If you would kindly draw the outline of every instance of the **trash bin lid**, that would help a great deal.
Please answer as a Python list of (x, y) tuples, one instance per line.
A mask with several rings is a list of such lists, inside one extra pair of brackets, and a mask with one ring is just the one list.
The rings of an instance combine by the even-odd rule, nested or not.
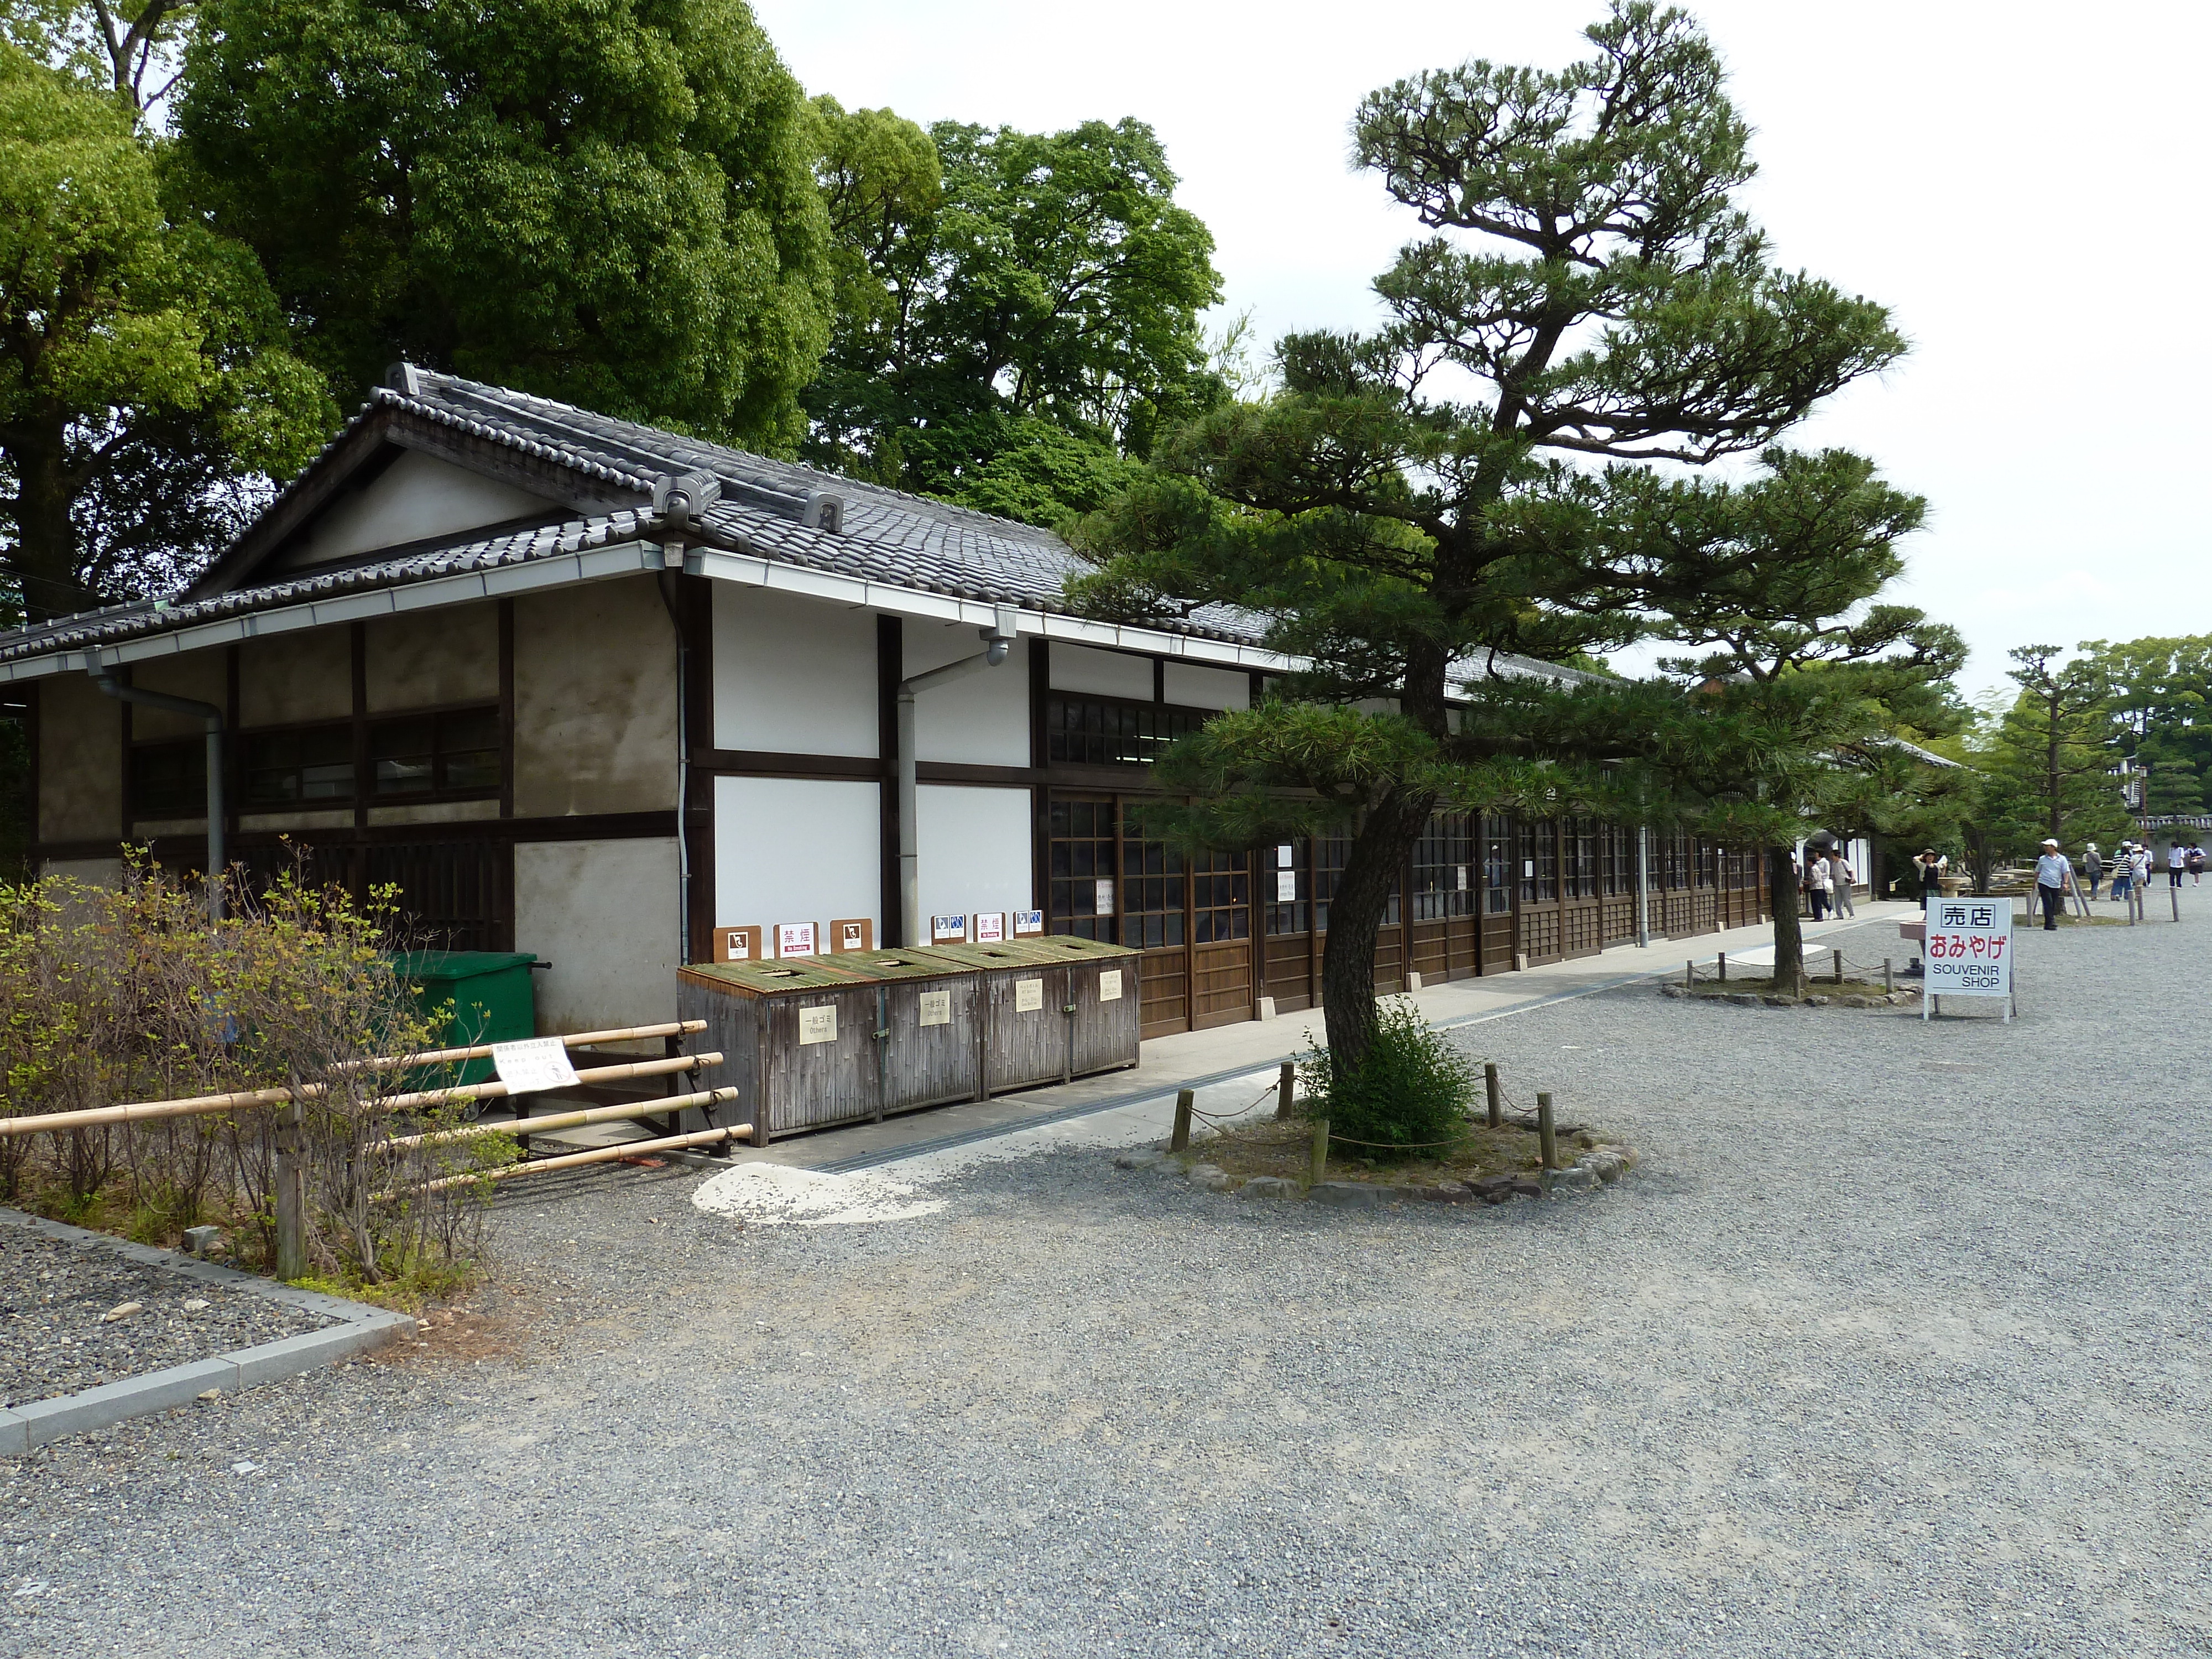
[(969, 969), (1012, 969), (1058, 964), (1068, 959), (1066, 953), (1043, 948), (1041, 940), (1031, 939), (986, 943), (951, 944), (933, 945), (907, 953), (915, 957), (928, 957)]
[(859, 952), (839, 952), (830, 959), (839, 969), (870, 981), (938, 977), (955, 972), (974, 971), (971, 966), (947, 963), (939, 953), (925, 951), (885, 949)]
[(453, 981), (528, 966), (538, 961), (534, 953), (482, 951), (425, 951), (389, 954), (395, 973), (410, 980)]
[(841, 959), (833, 957), (805, 957), (739, 963), (693, 963), (679, 969), (679, 975), (694, 981), (723, 986), (754, 995), (781, 992), (852, 988), (870, 980), (866, 973), (848, 972), (835, 964)]

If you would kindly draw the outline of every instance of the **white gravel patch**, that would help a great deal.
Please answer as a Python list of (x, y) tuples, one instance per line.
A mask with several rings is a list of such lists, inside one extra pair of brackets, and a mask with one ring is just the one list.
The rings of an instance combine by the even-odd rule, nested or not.
[(704, 1213), (736, 1218), (760, 1224), (828, 1225), (910, 1220), (939, 1213), (945, 1207), (943, 1199), (915, 1200), (915, 1184), (872, 1173), (838, 1174), (765, 1163), (744, 1165), (712, 1176), (694, 1193), (691, 1203)]

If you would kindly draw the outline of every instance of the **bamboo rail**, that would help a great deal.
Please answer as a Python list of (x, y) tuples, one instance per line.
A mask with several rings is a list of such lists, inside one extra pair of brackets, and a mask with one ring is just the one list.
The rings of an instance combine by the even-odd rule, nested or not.
[(693, 1107), (735, 1103), (742, 1091), (736, 1087), (720, 1087), (694, 1093), (581, 1109), (542, 1116), (477, 1121), (435, 1131), (389, 1139), (367, 1149), (372, 1153), (394, 1152), (423, 1145), (441, 1144), (485, 1133), (508, 1133), (529, 1136), (608, 1121), (622, 1121)]
[[(131, 1103), (63, 1113), (0, 1117), (0, 1137), (48, 1133), (289, 1103), (295, 1097), (289, 1088), (159, 1102)], [(665, 1075), (721, 1061), (720, 1052), (587, 1069), (576, 1073), (579, 1085)], [(503, 1082), (489, 1081), (383, 1097), (375, 1103), (387, 1109), (404, 1109), (465, 1098), (486, 1099), (507, 1097), (511, 1091)], [(325, 1093), (323, 1085), (313, 1085), (300, 1091), (303, 1097)]]
[(529, 1173), (616, 1161), (655, 1152), (680, 1150), (729, 1139), (750, 1139), (750, 1126), (738, 1125), (647, 1140), (626, 1142), (612, 1146), (544, 1159), (534, 1159), (471, 1175), (446, 1177), (425, 1183), (374, 1194), (371, 1201), (387, 1202), (410, 1196), (423, 1195), (483, 1180), (500, 1180)]

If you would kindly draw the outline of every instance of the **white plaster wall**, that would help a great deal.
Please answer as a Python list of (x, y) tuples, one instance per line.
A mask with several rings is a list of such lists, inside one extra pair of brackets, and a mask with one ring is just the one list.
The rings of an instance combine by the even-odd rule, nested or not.
[(919, 894), (922, 915), (1033, 908), (1031, 793), (1025, 788), (923, 785), (917, 791)]
[(550, 971), (535, 971), (538, 1030), (548, 1035), (668, 1020), (674, 1018), (680, 914), (679, 879), (675, 841), (672, 838), (517, 844), (514, 854), (517, 946), (551, 963)]
[(1225, 671), (1169, 660), (1164, 664), (1164, 700), (1169, 704), (1208, 710), (1245, 709), (1250, 705), (1249, 674), (1240, 671)]
[[(916, 752), (920, 760), (1026, 767), (1030, 762), (1028, 641), (1015, 641), (1003, 663), (920, 693), (916, 701)], [(982, 651), (985, 643), (973, 625), (946, 627), (908, 617), (902, 629), (902, 674), (910, 677)]]
[(713, 588), (714, 746), (727, 749), (872, 757), (879, 753), (876, 622), (874, 614), (789, 594), (722, 581)]
[(106, 888), (119, 888), (123, 883), (123, 861), (119, 857), (105, 859), (45, 860), (40, 872), (44, 876), (70, 878), (88, 885)]
[(325, 512), (288, 564), (295, 567), (319, 564), (380, 548), (545, 514), (556, 504), (507, 484), (412, 450), (403, 453), (363, 489), (343, 497)]
[(714, 925), (720, 927), (812, 921), (825, 927), (833, 919), (869, 917), (882, 938), (881, 796), (878, 782), (838, 780), (719, 777), (714, 787)]
[(1153, 670), (1151, 658), (1053, 641), (1048, 651), (1049, 684), (1054, 690), (1127, 698), (1149, 702), (1153, 699)]

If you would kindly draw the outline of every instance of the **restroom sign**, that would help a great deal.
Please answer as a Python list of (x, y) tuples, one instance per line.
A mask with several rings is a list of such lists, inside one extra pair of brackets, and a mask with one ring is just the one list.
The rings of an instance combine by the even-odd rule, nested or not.
[(966, 913), (932, 915), (931, 921), (931, 943), (960, 943), (967, 941), (968, 917)]

